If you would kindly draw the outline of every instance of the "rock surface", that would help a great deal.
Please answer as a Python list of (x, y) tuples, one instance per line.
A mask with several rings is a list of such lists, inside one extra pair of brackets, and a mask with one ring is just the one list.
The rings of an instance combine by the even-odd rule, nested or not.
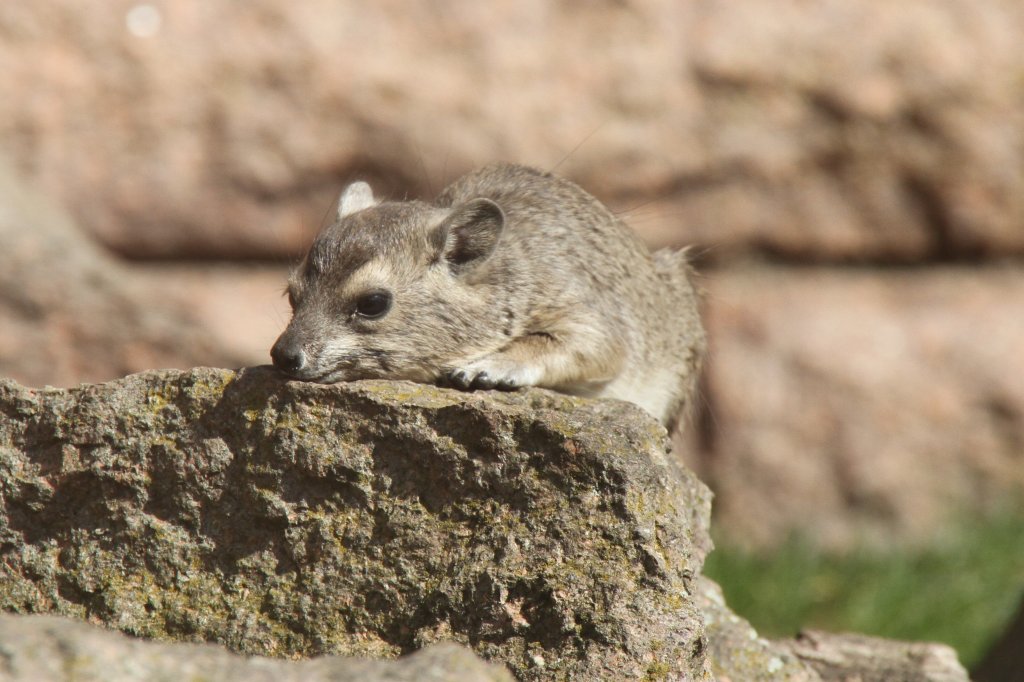
[[(427, 648), (394, 664), (329, 658), (296, 664), (240, 659), (211, 646), (148, 644), (50, 617), (0, 617), (0, 672), (16, 680), (73, 679), (178, 679), (191, 673), (225, 679), (504, 679), (504, 672), (449, 642), (461, 642), (525, 680), (659, 679), (815, 682), (823, 668), (809, 647), (826, 635), (792, 643), (767, 641), (726, 607), (718, 586), (698, 574), (708, 549), (709, 492), (666, 451), (665, 431), (637, 407), (614, 401), (593, 402), (542, 391), (465, 393), (402, 382), (365, 381), (331, 386), (286, 382), (267, 367), (230, 371), (202, 368), (186, 372), (156, 371), (71, 390), (33, 390), (0, 380), (0, 611), (60, 614), (157, 641), (216, 642), (249, 656), (306, 657), (325, 653), (386, 659)], [(849, 676), (883, 669), (851, 655), (843, 666), (827, 664)], [(896, 652), (898, 643), (865, 639), (855, 652)]]
[[(814, 668), (803, 661), (786, 647), (759, 636), (750, 624), (731, 611), (726, 604), (720, 587), (705, 577), (700, 577), (696, 594), (696, 600), (704, 616), (709, 656), (713, 673), (718, 682), (817, 682), (820, 678)], [(857, 671), (847, 670), (852, 674)]]
[(237, 373), (211, 369), (153, 372), (77, 389), (37, 391), (0, 381), (0, 609), (24, 613), (49, 612), (104, 623), (128, 633), (153, 639), (221, 642), (236, 652), (276, 656), (342, 655), (392, 657), (444, 639), (467, 643), (487, 659), (504, 663), (521, 679), (703, 679), (708, 676), (702, 617), (690, 595), (708, 548), (709, 495), (702, 485), (665, 452), (665, 431), (636, 407), (616, 402), (593, 403), (541, 391), (512, 394), (464, 393), (399, 382), (360, 382), (331, 386), (284, 382), (270, 369), (254, 368)]
[(222, 349), (189, 308), (189, 301), (175, 290), (172, 281), (144, 276), (120, 263), (99, 248), (71, 222), (68, 216), (22, 183), (7, 166), (0, 162), (0, 365), (0, 376), (11, 377), (30, 385), (106, 380), (148, 367), (188, 367), (198, 364), (238, 364), (242, 354)]
[(769, 547), (795, 532), (823, 547), (848, 548), (865, 541), (878, 545), (928, 542), (956, 519), (977, 518), (1011, 509), (1024, 492), (1024, 269), (1009, 266), (898, 271), (755, 268), (719, 272), (705, 278), (710, 348), (704, 394), (713, 416), (701, 421), (700, 443), (688, 452), (687, 461), (716, 493), (716, 521), (731, 542)]
[(855, 634), (834, 634), (806, 630), (793, 640), (779, 643), (791, 650), (799, 658), (813, 665), (823, 680), (831, 682), (890, 682), (897, 680), (904, 682), (968, 682), (967, 672), (959, 662), (953, 648), (940, 644), (899, 642)]
[(234, 655), (215, 645), (164, 644), (142, 641), (89, 625), (51, 616), (17, 616), (0, 614), (0, 677), (7, 682), (173, 682), (184, 680), (215, 680), (219, 682), (513, 682), (514, 678), (501, 666), (485, 663), (464, 647), (451, 644), (433, 645), (395, 661), (350, 659), (329, 657), (297, 662)]
[(1024, 143), (1024, 53), (1019, 48), (1024, 12), (1016, 0), (827, 0), (809, 8), (799, 0), (710, 0), (698, 3), (651, 0), (623, 3), (486, 3), (323, 0), (254, 0), (243, 7), (229, 0), (142, 4), (115, 0), (102, 12), (75, 0), (42, 0), (0, 6), (0, 92), (18, 94), (0, 101), (0, 147), (105, 243), (136, 257), (287, 257), (302, 250), (344, 181), (363, 176), (392, 196), (429, 195), (453, 177), (490, 160), (511, 160), (558, 168), (630, 216), (653, 241), (710, 245), (712, 258), (755, 250), (805, 260), (880, 259), (914, 261), (1024, 253), (1024, 173), (1016, 152)]

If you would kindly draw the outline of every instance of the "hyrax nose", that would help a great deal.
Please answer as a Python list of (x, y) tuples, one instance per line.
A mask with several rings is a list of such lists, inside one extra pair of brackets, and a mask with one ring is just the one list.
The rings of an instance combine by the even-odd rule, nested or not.
[(293, 373), (301, 369), (306, 364), (306, 358), (305, 354), (299, 345), (281, 338), (274, 345), (271, 350), (271, 356), (274, 364), (278, 369), (288, 373)]

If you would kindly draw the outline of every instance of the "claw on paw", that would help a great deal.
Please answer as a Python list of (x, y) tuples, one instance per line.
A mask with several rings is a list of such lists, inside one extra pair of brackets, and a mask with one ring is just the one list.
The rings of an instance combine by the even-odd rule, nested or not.
[(457, 369), (449, 372), (444, 378), (443, 383), (450, 386), (461, 389), (466, 390), (470, 389), (473, 382), (473, 378), (465, 369)]
[(439, 385), (458, 388), (464, 390), (473, 390), (478, 389), (487, 390), (494, 389), (504, 391), (512, 391), (528, 384), (511, 373), (497, 373), (491, 370), (468, 368), (458, 368), (446, 372), (438, 381)]
[(471, 383), (472, 388), (481, 389), (491, 389), (495, 387), (497, 381), (493, 378), (485, 371), (481, 371), (473, 380), (472, 385)]

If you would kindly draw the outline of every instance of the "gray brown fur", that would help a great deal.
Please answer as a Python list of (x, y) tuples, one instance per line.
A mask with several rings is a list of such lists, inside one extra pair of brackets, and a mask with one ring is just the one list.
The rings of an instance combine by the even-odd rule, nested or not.
[[(583, 396), (618, 398), (638, 403), (672, 429), (683, 407), (691, 401), (706, 343), (686, 253), (661, 251), (652, 255), (635, 234), (598, 201), (569, 181), (522, 166), (499, 164), (473, 171), (446, 188), (435, 202), (374, 202), (368, 187), (360, 182), (350, 186), (339, 203), (339, 219), (321, 233), (288, 283), (294, 309), (292, 320), (271, 351), (276, 365), (296, 378), (325, 382), (372, 377), (448, 383), (463, 388), (512, 388), (536, 385)], [(368, 292), (389, 293), (392, 307), (376, 320), (360, 311), (376, 313), (383, 295), (368, 298)]]

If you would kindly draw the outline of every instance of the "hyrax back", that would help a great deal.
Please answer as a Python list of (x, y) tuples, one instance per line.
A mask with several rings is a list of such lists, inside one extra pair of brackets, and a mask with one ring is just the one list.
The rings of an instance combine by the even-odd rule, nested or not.
[(376, 202), (366, 183), (353, 183), (339, 200), (337, 220), (320, 234), (288, 283), (293, 318), (270, 352), (277, 367), (296, 378), (324, 382), (364, 378), (390, 378), (449, 383), (462, 388), (512, 388), (535, 385), (584, 396), (618, 398), (639, 404), (671, 428), (683, 406), (692, 398), (705, 344), (689, 267), (683, 252), (650, 254), (634, 233), (593, 197), (569, 181), (525, 167), (501, 164), (482, 168), (455, 181), (433, 202)]

